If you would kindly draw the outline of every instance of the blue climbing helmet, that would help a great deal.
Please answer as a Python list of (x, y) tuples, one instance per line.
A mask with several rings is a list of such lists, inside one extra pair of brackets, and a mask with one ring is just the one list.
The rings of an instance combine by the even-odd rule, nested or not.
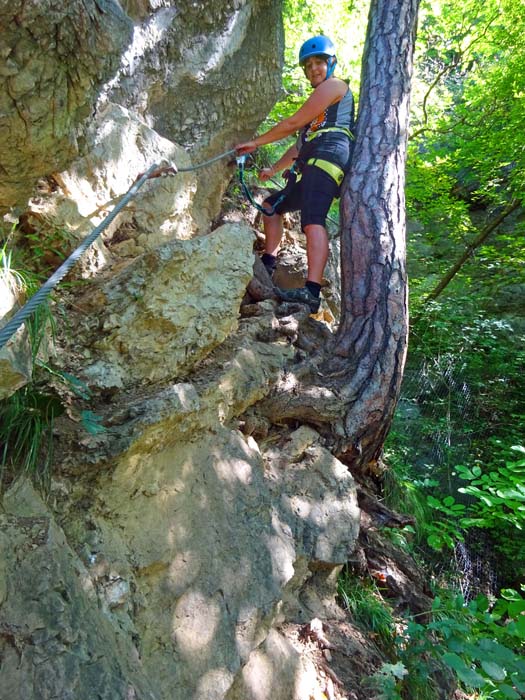
[(337, 61), (335, 47), (331, 40), (327, 36), (320, 35), (311, 38), (304, 42), (299, 51), (299, 65), (304, 68), (304, 64), (309, 57), (315, 56), (319, 56), (326, 59), (328, 67), (326, 78), (329, 78), (334, 72)]

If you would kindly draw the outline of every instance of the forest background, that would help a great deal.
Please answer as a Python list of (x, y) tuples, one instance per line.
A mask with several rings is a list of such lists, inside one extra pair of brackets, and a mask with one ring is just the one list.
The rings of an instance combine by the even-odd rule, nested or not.
[[(522, 650), (524, 635), (525, 525), (524, 346), (525, 251), (523, 205), (525, 201), (525, 87), (524, 4), (519, 0), (454, 3), (443, 0), (421, 3), (412, 91), (406, 191), (408, 224), (407, 259), (410, 288), (410, 341), (402, 395), (385, 451), (384, 499), (390, 507), (415, 516), (415, 525), (390, 533), (397, 544), (410, 551), (428, 571), (436, 587), (445, 586), (435, 605), (449, 626), (458, 610), (467, 609), (474, 614), (461, 634), (470, 642), (488, 633), (486, 629), (475, 629), (480, 617), (501, 622), (511, 606), (520, 626), (510, 646)], [(285, 7), (286, 50), (283, 83), (285, 95), (269, 116), (264, 129), (292, 113), (304, 100), (308, 89), (297, 63), (298, 50), (305, 37), (321, 33), (330, 36), (337, 47), (339, 76), (347, 79), (358, 100), (361, 62), (369, 3), (287, 0)], [(477, 687), (476, 697), (521, 697), (525, 687), (510, 683), (502, 666), (491, 666), (486, 650), (464, 654), (466, 646), (456, 641), (444, 655), (466, 686)], [(394, 665), (382, 678), (384, 697), (434, 697), (431, 690), (406, 691)], [(374, 624), (374, 612), (363, 612), (350, 576), (341, 591), (352, 611)], [(274, 161), (287, 144), (270, 146), (259, 156), (262, 165)], [(385, 603), (376, 587), (366, 605)], [(454, 636), (440, 629), (441, 639)], [(474, 676), (477, 665), (485, 677)], [(337, 205), (332, 211), (334, 224), (337, 218)]]

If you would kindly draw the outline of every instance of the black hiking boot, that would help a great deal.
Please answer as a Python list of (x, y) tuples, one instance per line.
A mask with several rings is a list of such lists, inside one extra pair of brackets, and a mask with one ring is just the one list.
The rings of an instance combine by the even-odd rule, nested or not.
[(306, 304), (310, 309), (310, 313), (314, 314), (318, 312), (321, 299), (313, 295), (307, 287), (300, 287), (302, 288), (286, 289), (277, 288), (277, 293), (280, 299), (287, 302)]
[(271, 280), (276, 268), (277, 260), (275, 256), (265, 253), (261, 256), (261, 260)]

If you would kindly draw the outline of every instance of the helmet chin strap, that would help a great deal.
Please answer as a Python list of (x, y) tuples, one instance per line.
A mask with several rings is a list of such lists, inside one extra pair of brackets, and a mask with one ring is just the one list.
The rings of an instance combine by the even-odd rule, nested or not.
[(337, 59), (335, 56), (331, 56), (327, 62), (327, 74), (325, 80), (332, 76), (334, 72), (337, 63)]
[[(335, 68), (337, 64), (337, 58), (334, 56), (330, 57), (328, 57), (326, 61), (327, 65), (327, 72), (326, 76), (324, 80), (326, 80), (332, 76), (335, 70)], [(303, 71), (306, 76), (306, 69), (304, 65), (303, 67)]]

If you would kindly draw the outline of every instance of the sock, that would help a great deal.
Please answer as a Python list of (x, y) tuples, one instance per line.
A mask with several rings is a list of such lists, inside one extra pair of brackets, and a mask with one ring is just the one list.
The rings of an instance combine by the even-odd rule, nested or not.
[(261, 258), (262, 261), (266, 268), (270, 270), (274, 270), (276, 266), (276, 262), (277, 260), (276, 256), (266, 253), (264, 253)]
[(321, 285), (315, 282), (307, 280), (305, 284), (305, 287), (309, 290), (311, 294), (317, 298), (319, 298), (320, 297)]

